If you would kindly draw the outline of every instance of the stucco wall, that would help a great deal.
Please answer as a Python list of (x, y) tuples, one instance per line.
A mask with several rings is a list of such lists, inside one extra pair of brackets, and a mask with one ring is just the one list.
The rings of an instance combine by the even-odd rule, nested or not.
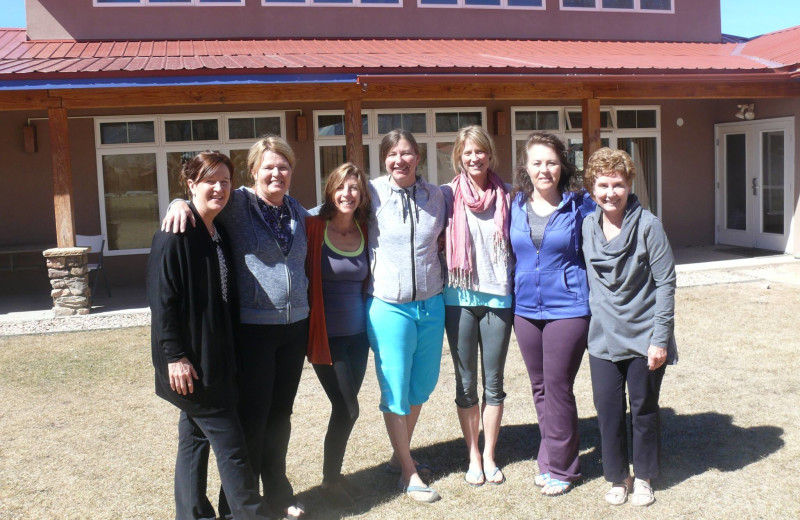
[(26, 0), (29, 39), (101, 39), (124, 40), (211, 38), (342, 37), (408, 38), (413, 37), (452, 38), (500, 38), (683, 41), (718, 42), (721, 36), (719, 0), (675, 0), (675, 14), (610, 12), (560, 11), (558, 0), (546, 0), (547, 10), (444, 8), (417, 8), (417, 0), (404, 0), (403, 7), (381, 7), (261, 6), (260, 0), (247, 0), (245, 6), (214, 7), (210, 6), (182, 7), (147, 6), (135, 7), (92, 7), (92, 0)]

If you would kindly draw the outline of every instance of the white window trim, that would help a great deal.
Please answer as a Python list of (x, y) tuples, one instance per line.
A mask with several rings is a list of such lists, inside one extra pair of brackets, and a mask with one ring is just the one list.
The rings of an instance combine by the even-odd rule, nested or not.
[(417, 8), (445, 8), (449, 9), (456, 8), (479, 9), (499, 9), (522, 10), (538, 10), (542, 11), (546, 9), (547, 0), (542, 0), (542, 6), (512, 6), (508, 5), (508, 0), (499, 0), (499, 5), (467, 5), (464, 0), (457, 0), (457, 4), (423, 4), (422, 0), (417, 0)]
[(595, 7), (567, 7), (563, 6), (564, 0), (559, 0), (559, 9), (565, 11), (588, 11), (609, 12), (613, 12), (617, 13), (621, 12), (632, 13), (630, 12), (642, 13), (675, 14), (675, 0), (670, 0), (671, 4), (670, 10), (648, 9), (642, 9), (641, 6), (640, 0), (633, 0), (634, 4), (633, 8), (629, 9), (621, 8), (606, 8), (602, 7), (602, 0), (595, 0)]
[(286, 120), (283, 112), (247, 112), (243, 113), (228, 113), (222, 114), (223, 130), (221, 133), (223, 142), (234, 144), (244, 143), (248, 149), (259, 136), (252, 138), (231, 138), (229, 132), (229, 127), (228, 120), (233, 119), (280, 118), (280, 136), (286, 136)]
[[(523, 134), (528, 135), (533, 132), (548, 132), (559, 135), (564, 134), (566, 130), (565, 115), (564, 107), (560, 106), (522, 106), (518, 107), (511, 107), (511, 134)], [(559, 122), (558, 129), (528, 130), (516, 130), (516, 112), (557, 112), (558, 114)]]
[[(487, 121), (487, 107), (470, 107), (405, 108), (397, 109), (386, 108), (361, 110), (362, 115), (366, 114), (368, 122), (368, 134), (362, 134), (362, 144), (368, 146), (370, 162), (372, 169), (366, 172), (370, 178), (378, 178), (383, 172), (383, 166), (380, 162), (379, 149), (383, 134), (378, 133), (377, 114), (425, 114), (427, 131), (423, 133), (413, 133), (419, 147), (425, 146), (427, 151), (428, 182), (438, 185), (450, 179), (451, 171), (439, 172), (435, 159), (436, 143), (452, 143), (458, 131), (435, 133), (435, 115), (441, 113), (480, 112), (482, 121), (482, 126), (486, 129)], [(331, 115), (344, 115), (344, 110), (318, 110), (313, 112), (315, 176), (315, 187), (317, 195), (317, 204), (321, 204), (322, 196), (320, 154), (320, 148), (326, 146), (346, 146), (346, 140), (344, 135), (331, 136), (319, 136), (318, 116)]]
[[(582, 112), (582, 107), (576, 106), (564, 107), (564, 131), (568, 133), (582, 132), (582, 128), (572, 128), (569, 119), (569, 113), (576, 112)], [(611, 122), (611, 127), (601, 127), (601, 131), (603, 132), (612, 130), (616, 128), (616, 113), (612, 106), (600, 106), (600, 112), (609, 112), (609, 119)]]
[[(105, 201), (105, 194), (102, 157), (108, 155), (151, 153), (156, 155), (156, 170), (157, 192), (160, 220), (165, 215), (169, 202), (168, 176), (166, 157), (167, 152), (175, 152), (212, 149), (229, 155), (231, 150), (248, 149), (253, 143), (254, 139), (228, 139), (227, 118), (264, 117), (280, 117), (281, 136), (286, 136), (286, 110), (275, 111), (208, 113), (161, 114), (122, 116), (104, 116), (94, 118), (95, 145), (101, 232), (108, 236)], [(164, 133), (164, 121), (194, 119), (217, 119), (224, 127), (217, 132), (220, 138), (216, 140), (167, 142)], [(154, 131), (155, 143), (146, 143), (100, 144), (100, 124), (105, 123), (136, 122), (138, 121), (153, 121), (155, 126)], [(109, 250), (107, 239), (104, 248), (104, 255), (113, 256), (120, 256), (136, 254), (149, 254), (150, 248), (143, 248), (116, 250)]]
[(289, 7), (293, 6), (298, 7), (305, 7), (309, 6), (320, 7), (341, 7), (345, 8), (358, 7), (366, 7), (403, 8), (403, 0), (399, 0), (395, 3), (368, 3), (361, 0), (351, 0), (347, 2), (335, 3), (322, 3), (311, 0), (305, 0), (301, 2), (275, 1), (261, 0), (262, 7), (274, 6)]
[[(656, 199), (657, 209), (656, 215), (661, 219), (663, 211), (663, 193), (662, 148), (661, 105), (621, 105), (617, 106), (602, 106), (601, 110), (611, 110), (612, 118), (615, 128), (602, 129), (600, 138), (609, 140), (609, 147), (616, 149), (619, 138), (652, 137), (656, 139), (656, 148), (657, 156), (656, 160), (657, 174), (656, 183), (657, 195)], [(511, 153), (515, 173), (518, 160), (516, 146), (517, 141), (524, 141), (533, 132), (549, 132), (560, 138), (567, 145), (569, 140), (576, 141), (582, 141), (582, 129), (566, 130), (566, 111), (577, 109), (573, 106), (562, 107), (558, 106), (511, 106)], [(516, 130), (514, 114), (519, 111), (526, 112), (543, 110), (548, 111), (559, 110), (560, 130)], [(627, 128), (621, 129), (616, 128), (616, 110), (656, 110), (656, 127), (651, 128), (631, 129)]]
[(217, 1), (207, 2), (202, 2), (199, 0), (191, 0), (188, 2), (162, 3), (164, 2), (155, 3), (148, 0), (135, 0), (130, 2), (120, 3), (103, 3), (98, 0), (93, 0), (93, 7), (137, 7), (141, 6), (164, 7), (171, 7), (216, 6), (245, 6), (245, 0), (237, 0), (234, 2), (221, 2)]

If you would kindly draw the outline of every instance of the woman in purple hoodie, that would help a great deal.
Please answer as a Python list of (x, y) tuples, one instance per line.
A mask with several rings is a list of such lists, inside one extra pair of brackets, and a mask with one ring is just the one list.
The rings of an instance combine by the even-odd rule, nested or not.
[(565, 146), (559, 138), (551, 134), (535, 133), (529, 136), (515, 179), (516, 193), (511, 205), (510, 239), (516, 259), (514, 282), (515, 308), (514, 327), (518, 342), (530, 379), (541, 436), (541, 441), (537, 459), (539, 474), (533, 479), (544, 495), (555, 496), (567, 493), (581, 476), (578, 454), (579, 442), (577, 409), (573, 392), (573, 386), (587, 343), (589, 320), (588, 290), (585, 265), (581, 255), (581, 228), (584, 217), (596, 207), (587, 192), (569, 190), (576, 170), (568, 160)]

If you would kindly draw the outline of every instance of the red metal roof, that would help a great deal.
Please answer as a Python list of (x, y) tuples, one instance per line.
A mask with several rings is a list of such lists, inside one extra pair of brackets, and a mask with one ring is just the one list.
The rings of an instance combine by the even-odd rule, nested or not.
[(25, 29), (0, 29), (0, 78), (7, 80), (33, 78), (124, 76), (191, 74), (350, 72), (362, 74), (391, 73), (534, 73), (538, 74), (605, 73), (637, 74), (660, 73), (743, 73), (782, 70), (795, 71), (800, 63), (800, 26), (760, 37), (745, 43), (693, 43), (504, 40), (364, 39), (340, 40), (318, 39), (111, 41), (26, 41)]

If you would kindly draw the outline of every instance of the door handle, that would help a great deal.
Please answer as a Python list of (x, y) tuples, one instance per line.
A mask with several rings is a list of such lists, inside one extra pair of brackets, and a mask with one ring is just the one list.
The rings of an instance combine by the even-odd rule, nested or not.
[(752, 193), (755, 197), (756, 194), (757, 196), (758, 190), (757, 178), (753, 177), (755, 178), (752, 178)]

